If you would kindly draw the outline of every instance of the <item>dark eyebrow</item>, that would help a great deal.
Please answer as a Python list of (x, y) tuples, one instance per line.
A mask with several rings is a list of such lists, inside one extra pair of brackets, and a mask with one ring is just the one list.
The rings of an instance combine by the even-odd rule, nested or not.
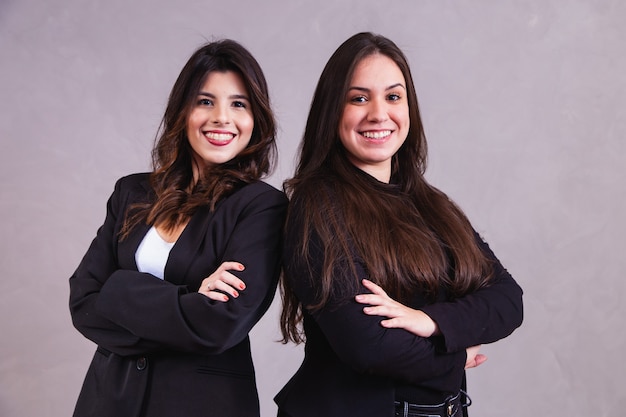
[[(353, 86), (348, 89), (349, 90), (355, 90), (364, 92), (368, 92), (371, 90), (369, 89), (364, 87), (354, 86)], [(401, 83), (397, 83), (390, 86), (385, 89), (386, 91), (391, 90), (397, 87), (400, 87), (406, 90), (406, 87)]]
[[(250, 100), (246, 95), (240, 94), (236, 94), (228, 97), (230, 99), (241, 99), (245, 100), (250, 101)], [(207, 92), (201, 91), (197, 94), (200, 96), (205, 96), (214, 99), (216, 98), (214, 94)]]

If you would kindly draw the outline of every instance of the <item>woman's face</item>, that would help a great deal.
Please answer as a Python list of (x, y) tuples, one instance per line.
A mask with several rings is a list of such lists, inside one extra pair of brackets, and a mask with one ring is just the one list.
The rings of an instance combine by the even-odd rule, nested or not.
[(209, 73), (199, 92), (194, 105), (187, 120), (187, 138), (193, 150), (194, 158), (200, 167), (224, 163), (233, 159), (249, 144), (254, 126), (254, 121), (249, 96), (242, 79), (237, 73), (230, 71), (225, 72), (213, 72)]
[(410, 122), (409, 111), (405, 79), (400, 69), (393, 60), (382, 54), (374, 54), (367, 57), (357, 64), (350, 83), (339, 125), (339, 135), (342, 144), (347, 151), (349, 160), (357, 167), (384, 182), (389, 182), (391, 171), (391, 159), (405, 141), (409, 130)]

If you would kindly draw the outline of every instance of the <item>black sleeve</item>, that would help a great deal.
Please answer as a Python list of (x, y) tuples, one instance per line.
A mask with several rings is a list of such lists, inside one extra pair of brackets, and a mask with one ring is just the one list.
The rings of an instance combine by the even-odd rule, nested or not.
[(522, 324), (523, 316), (522, 289), (498, 260), (486, 242), (476, 234), (476, 239), (481, 249), (492, 262), (494, 270), (494, 274), (490, 285), (450, 302), (432, 304), (421, 309), (436, 322), (445, 341), (445, 351), (450, 352), (464, 350), (468, 347), (494, 342), (509, 335)]
[[(334, 282), (359, 282), (354, 285), (337, 286), (334, 296), (322, 309), (310, 312), (312, 316), (330, 345), (340, 360), (359, 372), (393, 378), (413, 384), (423, 384), (427, 381), (436, 379), (442, 386), (431, 386), (435, 389), (445, 390), (454, 390), (454, 383), (450, 386), (443, 386), (452, 382), (461, 380), (466, 358), (466, 351), (443, 353), (439, 352), (431, 340), (414, 335), (402, 329), (386, 329), (380, 325), (381, 317), (364, 315), (362, 305), (353, 300), (356, 294), (370, 292), (360, 284), (360, 279), (368, 277), (363, 264), (356, 255), (352, 255), (356, 266), (356, 277), (346, 261), (336, 265), (334, 271)], [(285, 275), (297, 296), (304, 306), (311, 305), (318, 300), (318, 293), (324, 253), (322, 243), (318, 235), (313, 233), (310, 240), (308, 253), (302, 255), (295, 247), (303, 228), (303, 220), (297, 200), (293, 205), (286, 231), (285, 250)], [(446, 378), (436, 378), (445, 374)], [(353, 286), (354, 290), (345, 290)]]
[(69, 278), (70, 290), (69, 307), (74, 326), (86, 337), (101, 346), (122, 355), (140, 354), (157, 350), (160, 346), (153, 341), (147, 340), (138, 336), (96, 312), (95, 305), (102, 287), (110, 276), (118, 269), (117, 250), (117, 236), (123, 215), (127, 194), (125, 190), (129, 180), (124, 178), (116, 182), (114, 191), (108, 200), (105, 220), (73, 275)]
[[(163, 349), (210, 354), (218, 354), (236, 345), (246, 338), (251, 328), (263, 315), (272, 301), (278, 279), (282, 228), (287, 201), (283, 194), (273, 189), (257, 194), (233, 210), (227, 211), (234, 225), (223, 238), (224, 244), (222, 261), (238, 261), (246, 266), (246, 270), (236, 274), (246, 283), (246, 288), (238, 298), (223, 302), (217, 302), (182, 285), (178, 285), (132, 270), (118, 269), (113, 271), (100, 288), (91, 307), (91, 313), (125, 330), (127, 334)], [(111, 345), (111, 340), (100, 329), (87, 327), (81, 330), (100, 345), (113, 351), (120, 351), (120, 345)], [(216, 233), (227, 232), (218, 228)]]

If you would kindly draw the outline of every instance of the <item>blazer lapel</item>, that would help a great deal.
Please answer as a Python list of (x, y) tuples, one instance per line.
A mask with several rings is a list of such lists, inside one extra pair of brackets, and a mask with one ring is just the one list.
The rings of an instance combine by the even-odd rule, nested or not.
[(150, 228), (150, 226), (145, 224), (140, 224), (134, 228), (126, 239), (118, 243), (118, 254), (120, 267), (124, 269), (134, 270), (138, 270), (136, 263), (135, 256), (138, 247), (141, 242)]
[(195, 258), (207, 250), (204, 246), (207, 232), (210, 223), (215, 213), (211, 212), (208, 207), (199, 207), (196, 211), (172, 248), (167, 262), (165, 268), (165, 279), (175, 284), (182, 285), (188, 282), (186, 278)]
[[(125, 240), (118, 242), (118, 263), (121, 268), (131, 270), (138, 270), (135, 259), (137, 249), (150, 227), (148, 224), (142, 223), (133, 228)], [(128, 199), (129, 205), (140, 201), (144, 201), (152, 196), (152, 190), (149, 183), (148, 175), (140, 181), (139, 187), (133, 188)], [(125, 206), (123, 212), (119, 212), (120, 220), (125, 217), (128, 206)]]

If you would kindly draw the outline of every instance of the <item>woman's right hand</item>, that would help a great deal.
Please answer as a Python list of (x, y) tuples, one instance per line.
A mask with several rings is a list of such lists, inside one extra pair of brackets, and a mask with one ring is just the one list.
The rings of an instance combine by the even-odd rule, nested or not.
[(398, 302), (392, 299), (380, 286), (369, 280), (363, 278), (362, 282), (365, 287), (373, 293), (369, 294), (358, 294), (355, 299), (359, 303), (367, 305), (363, 310), (365, 314), (386, 317), (388, 318), (380, 322), (382, 326), (388, 328), (399, 328), (404, 329), (418, 336), (427, 338), (432, 336), (438, 334), (439, 330), (437, 325), (427, 314), (420, 310), (413, 309)]
[(479, 348), (480, 350), (481, 344), (476, 346), (470, 347), (466, 349), (467, 354), (467, 358), (465, 366), (465, 369), (473, 368), (479, 366), (487, 360), (487, 356), (479, 353)]
[(228, 261), (222, 263), (215, 272), (203, 280), (198, 291), (200, 293), (215, 301), (226, 302), (229, 300), (229, 296), (233, 298), (239, 297), (239, 291), (243, 291), (246, 287), (244, 282), (228, 271), (232, 270), (242, 271), (246, 268), (240, 262)]

